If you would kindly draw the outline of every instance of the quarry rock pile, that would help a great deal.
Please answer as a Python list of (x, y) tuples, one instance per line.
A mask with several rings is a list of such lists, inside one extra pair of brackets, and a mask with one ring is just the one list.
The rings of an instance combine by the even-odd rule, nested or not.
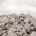
[[(5, 16), (0, 16), (0, 36), (32, 36), (35, 35), (33, 33), (34, 31), (36, 36), (36, 19), (34, 20), (35, 19), (31, 16), (27, 15), (15, 15), (17, 16), (13, 15), (6, 15), (8, 16), (3, 15)], [(33, 35), (31, 35), (32, 33)]]

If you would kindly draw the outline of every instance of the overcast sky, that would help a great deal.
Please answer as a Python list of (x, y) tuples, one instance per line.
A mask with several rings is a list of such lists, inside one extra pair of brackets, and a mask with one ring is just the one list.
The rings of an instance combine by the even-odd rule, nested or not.
[(36, 13), (36, 0), (0, 0), (0, 13), (5, 13), (3, 14), (10, 13), (17, 13), (18, 14), (23, 12), (23, 13), (27, 14), (31, 13), (32, 15), (32, 13), (36, 15), (35, 11)]

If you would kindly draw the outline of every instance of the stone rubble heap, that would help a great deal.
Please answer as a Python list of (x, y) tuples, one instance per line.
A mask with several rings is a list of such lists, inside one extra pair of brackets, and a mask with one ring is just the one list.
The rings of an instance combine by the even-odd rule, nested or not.
[(13, 15), (15, 16), (9, 15), (11, 16), (7, 16), (3, 15), (5, 16), (0, 16), (0, 36), (31, 36), (32, 32), (36, 32), (36, 19), (34, 22), (34, 18), (32, 16), (26, 15), (15, 15), (17, 16)]

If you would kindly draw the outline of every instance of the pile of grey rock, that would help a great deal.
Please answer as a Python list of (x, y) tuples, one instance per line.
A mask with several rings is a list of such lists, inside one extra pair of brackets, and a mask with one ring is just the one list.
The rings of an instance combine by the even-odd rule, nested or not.
[[(6, 17), (4, 14), (3, 16), (0, 16), (0, 36), (33, 36), (33, 35), (35, 36), (36, 35), (36, 19), (33, 18), (32, 16), (29, 15), (7, 15)], [(34, 34), (33, 33), (34, 33)], [(32, 35), (33, 34), (33, 35)]]

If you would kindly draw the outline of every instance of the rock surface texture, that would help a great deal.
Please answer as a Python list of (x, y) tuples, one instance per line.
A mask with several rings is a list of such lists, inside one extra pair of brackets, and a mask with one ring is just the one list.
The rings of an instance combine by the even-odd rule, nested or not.
[(0, 16), (0, 36), (36, 36), (36, 18), (34, 21), (34, 18), (32, 16), (28, 15), (15, 15), (17, 16), (13, 15), (8, 15), (10, 16), (6, 15), (8, 16), (2, 15), (4, 16)]

